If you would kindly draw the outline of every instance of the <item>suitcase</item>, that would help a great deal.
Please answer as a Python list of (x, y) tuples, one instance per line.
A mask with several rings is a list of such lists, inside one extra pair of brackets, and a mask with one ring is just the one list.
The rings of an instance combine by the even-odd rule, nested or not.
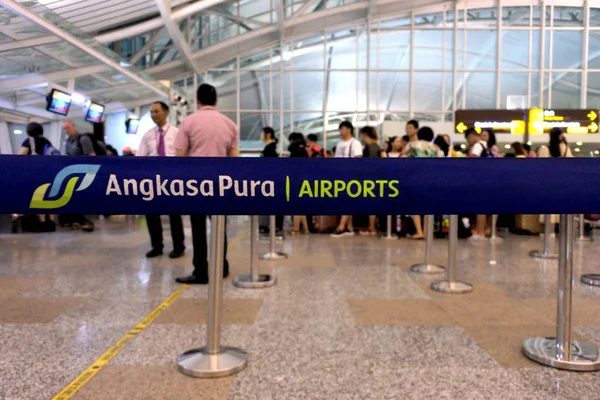
[(330, 233), (334, 231), (338, 227), (340, 218), (337, 216), (313, 216), (313, 222), (315, 231), (319, 233)]

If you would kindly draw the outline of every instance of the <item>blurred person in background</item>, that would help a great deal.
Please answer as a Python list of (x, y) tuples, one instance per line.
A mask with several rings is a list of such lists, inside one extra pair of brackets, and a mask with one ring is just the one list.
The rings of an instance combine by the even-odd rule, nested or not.
[[(289, 140), (290, 144), (288, 150), (290, 154), (290, 158), (308, 158), (309, 154), (307, 150), (307, 144), (303, 134), (301, 133), (295, 132), (289, 135)], [(291, 233), (293, 236), (299, 234), (301, 229), (302, 229), (304, 233), (309, 233), (309, 228), (307, 216), (303, 215), (296, 215), (292, 217), (293, 223), (293, 230)]]
[[(363, 150), (363, 154), (362, 158), (381, 158), (381, 149), (378, 144), (379, 138), (378, 134), (375, 128), (370, 126), (367, 126), (360, 129), (360, 136), (365, 145)], [(369, 215), (369, 224), (368, 228), (360, 230), (359, 234), (365, 236), (375, 235), (377, 232), (376, 225), (376, 215)]]
[(480, 138), (481, 140), (487, 143), (487, 146), (492, 156), (496, 158), (500, 157), (501, 154), (497, 142), (495, 134), (492, 128), (485, 128), (481, 131)]
[(514, 142), (511, 144), (511, 148), (516, 158), (527, 158), (528, 154), (524, 147), (522, 143), (518, 142)]
[[(136, 155), (143, 157), (176, 157), (176, 151), (174, 144), (178, 133), (178, 128), (168, 123), (169, 108), (168, 105), (162, 102), (156, 102), (152, 104), (151, 113), (151, 118), (156, 125), (144, 134), (141, 141)], [(146, 253), (146, 258), (153, 258), (163, 255), (163, 230), (162, 226), (161, 215), (152, 214), (154, 215), (146, 215), (147, 225), (151, 241), (151, 250)], [(183, 221), (181, 215), (171, 214), (169, 217), (173, 248), (168, 257), (173, 259), (182, 257), (185, 253)]]
[(122, 155), (125, 156), (135, 156), (135, 155), (132, 149), (128, 146), (127, 146), (123, 148), (123, 150)]
[[(349, 121), (343, 121), (339, 126), (340, 137), (341, 139), (335, 147), (335, 158), (361, 158), (363, 155), (363, 148), (360, 142), (354, 138), (354, 125)], [(352, 216), (345, 215), (341, 217), (339, 225), (334, 232), (330, 236), (334, 238), (338, 238), (355, 235)]]
[(404, 147), (403, 152), (404, 156), (409, 157), (409, 152), (410, 154), (412, 144), (418, 142), (419, 140), (417, 135), (419, 130), (419, 125), (418, 121), (414, 120), (407, 121), (406, 130), (406, 137), (409, 139)]
[(307, 137), (307, 144), (306, 148), (308, 153), (308, 157), (311, 158), (324, 157), (328, 157), (323, 147), (317, 144), (318, 138), (316, 134), (309, 134)]
[(26, 130), (28, 138), (23, 141), (19, 153), (21, 155), (58, 155), (61, 153), (52, 146), (50, 141), (43, 136), (44, 131), (42, 125), (36, 122), (30, 122), (27, 126)]
[[(78, 133), (75, 124), (70, 120), (66, 120), (63, 124), (64, 131), (67, 136), (67, 139), (65, 143), (66, 154), (70, 156), (95, 156), (94, 145), (92, 139), (87, 135), (82, 135)], [(80, 226), (83, 231), (89, 232), (93, 232), (94, 228), (94, 224), (84, 215), (72, 215), (59, 215), (59, 223), (64, 226), (71, 226), (75, 227)]]
[[(423, 158), (444, 157), (443, 153), (436, 145), (432, 143), (435, 135), (433, 131), (430, 127), (422, 127), (417, 134), (417, 141), (411, 141), (409, 144), (410, 147), (407, 156), (413, 158)], [(422, 219), (420, 215), (413, 215), (412, 217), (416, 232), (412, 237), (412, 239), (421, 240), (425, 238), (425, 233), (422, 224)]]
[[(277, 148), (278, 140), (272, 127), (267, 126), (262, 129), (261, 134), (261, 139), (265, 145), (260, 157), (269, 158), (278, 158), (279, 154)], [(276, 215), (276, 235), (281, 237), (283, 233), (284, 217), (283, 215)], [(260, 233), (264, 234), (268, 234), (270, 228), (268, 225), (268, 218), (268, 216), (261, 217), (261, 224), (259, 228)]]
[(106, 147), (107, 156), (119, 156), (118, 150), (111, 145), (109, 143)]
[(550, 138), (548, 146), (541, 146), (538, 151), (538, 157), (552, 157), (557, 158), (564, 157), (569, 158), (574, 157), (569, 147), (565, 136), (560, 128), (554, 127), (556, 128), (552, 128), (549, 134)]
[[(493, 157), (489, 149), (486, 141), (479, 135), (475, 129), (471, 127), (464, 134), (469, 145), (467, 153), (470, 158), (488, 158)], [(469, 239), (473, 241), (482, 241), (486, 240), (486, 235), (488, 222), (488, 217), (485, 215), (476, 215), (475, 232)]]
[(403, 142), (401, 137), (393, 136), (395, 137), (390, 137), (388, 141), (388, 145), (387, 158), (397, 158), (401, 157), (403, 148)]
[(443, 153), (444, 157), (448, 157), (450, 149), (449, 145), (445, 139), (442, 135), (438, 135), (434, 141), (434, 145), (436, 145), (439, 151)]

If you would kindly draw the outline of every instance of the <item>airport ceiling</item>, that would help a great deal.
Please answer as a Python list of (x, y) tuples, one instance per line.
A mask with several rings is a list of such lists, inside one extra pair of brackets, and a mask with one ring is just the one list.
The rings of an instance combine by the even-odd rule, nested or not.
[[(339, 29), (354, 25), (409, 15), (411, 11), (426, 13), (453, 9), (455, 2), (438, 0), (210, 0), (193, 1), (179, 0), (3, 0), (0, 4), (0, 109), (4, 115), (31, 115), (47, 119), (51, 117), (44, 109), (46, 95), (51, 87), (77, 93), (106, 105), (108, 111), (133, 108), (169, 96), (168, 83), (222, 65), (239, 55), (258, 50), (285, 40), (308, 37), (324, 30)], [(492, 0), (465, 3), (467, 7), (490, 7), (497, 3)], [(538, 4), (536, 0), (518, 0), (519, 4)]]

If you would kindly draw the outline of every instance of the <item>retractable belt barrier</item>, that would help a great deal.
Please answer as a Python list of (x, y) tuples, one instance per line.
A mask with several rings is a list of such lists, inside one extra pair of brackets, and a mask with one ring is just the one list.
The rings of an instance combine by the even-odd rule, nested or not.
[[(595, 213), (600, 206), (600, 159), (402, 159), (393, 161), (377, 159), (263, 159), (239, 158), (43, 157), (0, 156), (0, 213), (159, 214), (211, 214), (216, 216), (211, 239), (210, 281), (207, 332), (207, 346), (185, 352), (178, 359), (179, 370), (184, 374), (197, 377), (219, 377), (232, 374), (246, 367), (248, 355), (240, 348), (221, 346), (222, 282), (225, 215), (300, 215), (305, 214), (336, 215), (369, 214), (451, 214), (448, 275), (447, 280), (433, 283), (432, 289), (448, 293), (464, 293), (473, 290), (472, 286), (455, 280), (458, 214), (561, 214), (560, 224), (556, 338), (533, 337), (524, 341), (522, 351), (527, 357), (545, 365), (568, 370), (591, 371), (600, 369), (600, 353), (594, 345), (571, 339), (571, 307), (573, 272), (574, 214)], [(271, 217), (271, 252), (274, 252), (274, 217)], [(254, 265), (251, 282), (261, 281)], [(431, 245), (432, 225), (428, 224), (428, 236)], [(256, 235), (257, 225), (254, 219), (251, 232)], [(551, 235), (546, 228), (546, 240)]]
[(395, 214), (400, 211), (407, 214), (575, 214), (596, 212), (600, 206), (600, 159), (401, 159), (392, 161), (384, 159), (302, 159), (214, 158), (74, 157), (38, 157), (0, 156), (0, 213), (53, 212), (87, 214), (150, 214), (283, 215), (319, 214), (324, 215), (348, 215), (362, 213)]

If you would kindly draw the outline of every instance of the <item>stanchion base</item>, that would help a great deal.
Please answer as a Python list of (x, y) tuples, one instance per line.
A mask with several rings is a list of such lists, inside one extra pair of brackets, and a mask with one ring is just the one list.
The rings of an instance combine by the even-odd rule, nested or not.
[(380, 236), (380, 240), (397, 240), (398, 238), (397, 236), (393, 235), (389, 236), (385, 235), (381, 235), (383, 236)]
[(216, 378), (228, 376), (237, 373), (246, 367), (248, 360), (248, 355), (244, 350), (232, 347), (221, 347), (220, 353), (216, 354), (209, 354), (205, 346), (204, 348), (188, 350), (178, 357), (178, 368), (181, 373), (188, 376), (200, 378)]
[(546, 253), (542, 251), (534, 250), (529, 252), (529, 256), (533, 258), (544, 259), (558, 259), (558, 255), (553, 253)]
[(269, 287), (275, 285), (276, 281), (275, 276), (266, 274), (260, 274), (257, 281), (253, 281), (252, 275), (242, 275), (236, 276), (233, 280), (233, 285), (240, 288), (264, 288)]
[(495, 237), (491, 237), (488, 239), (489, 243), (501, 243), (505, 240), (503, 238), (496, 236)]
[(269, 252), (269, 253), (262, 254), (259, 258), (262, 260), (271, 260), (269, 261), (286, 259), (288, 257), (287, 254), (279, 252), (275, 252), (273, 253)]
[(583, 236), (585, 237), (579, 237), (575, 238), (575, 242), (580, 243), (586, 243), (593, 242), (593, 238), (591, 237), (587, 237)]
[(581, 282), (588, 285), (595, 286), (600, 286), (600, 274), (586, 274), (581, 276)]
[(411, 266), (410, 271), (414, 273), (425, 274), (437, 274), (441, 273), (445, 271), (445, 267), (432, 264), (416, 264), (416, 265)]
[(522, 351), (525, 356), (532, 360), (544, 365), (559, 369), (575, 371), (593, 371), (600, 370), (600, 356), (597, 348), (591, 344), (574, 340), (571, 343), (571, 361), (557, 359), (556, 354), (556, 338), (535, 337), (527, 339), (523, 342)]
[(440, 281), (439, 282), (435, 282), (431, 284), (431, 289), (438, 292), (456, 294), (468, 293), (474, 290), (471, 284), (460, 282)]

